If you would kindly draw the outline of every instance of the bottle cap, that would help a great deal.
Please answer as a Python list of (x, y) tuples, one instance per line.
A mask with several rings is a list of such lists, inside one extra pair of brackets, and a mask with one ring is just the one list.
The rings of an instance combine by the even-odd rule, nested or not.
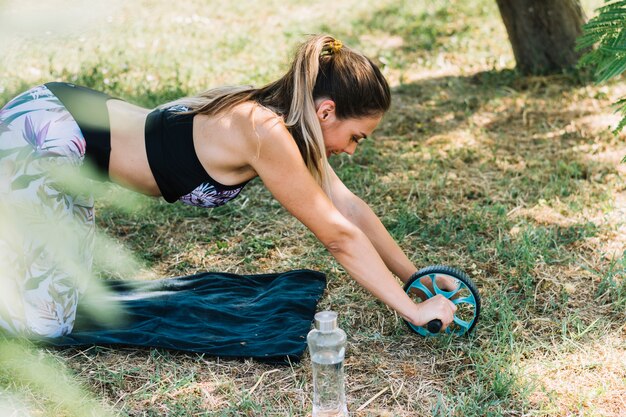
[(331, 332), (337, 328), (337, 313), (333, 311), (323, 311), (315, 314), (314, 318), (315, 320), (315, 326), (319, 331), (324, 332)]

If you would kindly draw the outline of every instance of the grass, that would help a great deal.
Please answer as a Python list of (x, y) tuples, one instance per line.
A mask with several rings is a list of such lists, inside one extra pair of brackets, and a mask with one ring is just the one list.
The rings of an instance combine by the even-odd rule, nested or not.
[[(400, 318), (355, 284), (303, 226), (288, 215), (256, 179), (233, 203), (214, 210), (196, 209), (140, 197), (137, 210), (122, 210), (106, 199), (98, 201), (98, 227), (138, 256), (148, 277), (174, 276), (206, 270), (255, 273), (310, 267), (328, 273), (329, 289), (318, 308), (335, 308), (348, 335), (347, 396), (353, 416), (617, 416), (626, 413), (626, 347), (625, 165), (618, 163), (626, 152), (624, 136), (611, 136), (609, 126), (617, 121), (610, 107), (626, 90), (622, 80), (598, 87), (575, 75), (519, 78), (495, 2), (484, 0), (427, 2), (345, 0), (320, 6), (302, 1), (183, 2), (175, 7), (161, 1), (115, 2), (78, 25), (62, 25), (16, 37), (3, 33), (0, 91), (2, 103), (30, 85), (58, 78), (97, 88), (146, 107), (220, 83), (265, 83), (283, 72), (290, 52), (306, 33), (328, 31), (380, 62), (393, 87), (394, 105), (373, 136), (354, 156), (335, 159), (333, 165), (349, 187), (369, 202), (416, 265), (449, 264), (465, 269), (479, 285), (484, 307), (476, 332), (470, 338), (426, 340), (409, 333)], [(123, 416), (216, 416), (307, 415), (311, 409), (311, 373), (307, 355), (301, 364), (278, 368), (250, 361), (234, 361), (155, 350), (89, 348), (46, 352), (73, 372), (88, 393)], [(53, 401), (31, 401), (34, 415), (64, 415)], [(0, 15), (15, 11), (12, 21), (19, 27), (20, 5), (0, 2)], [(582, 2), (589, 16), (599, 2)], [(19, 384), (3, 374), (2, 387)], [(28, 387), (25, 402), (40, 395)]]

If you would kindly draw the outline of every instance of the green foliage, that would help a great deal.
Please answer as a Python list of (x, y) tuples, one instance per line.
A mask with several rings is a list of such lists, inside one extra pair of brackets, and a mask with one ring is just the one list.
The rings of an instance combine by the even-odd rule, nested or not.
[[(36, 350), (32, 343), (22, 340), (7, 338), (4, 334), (0, 334), (0, 400), (5, 401), (9, 398), (13, 398), (12, 402), (20, 402), (24, 404), (22, 409), (14, 409), (10, 415), (37, 415), (41, 408), (55, 411), (45, 415), (56, 415), (82, 417), (95, 416), (112, 417), (113, 413), (101, 405), (97, 399), (85, 390), (83, 384), (77, 381), (74, 374), (64, 365), (51, 355), (46, 355)], [(0, 412), (9, 410), (0, 408)]]
[(597, 47), (583, 56), (579, 62), (579, 66), (594, 65), (596, 82), (604, 82), (622, 73), (626, 68), (626, 1), (621, 0), (606, 5), (598, 9), (599, 14), (583, 26), (584, 33), (577, 41), (577, 50), (585, 50), (597, 44)]
[[(583, 67), (588, 66), (593, 68), (596, 82), (601, 83), (618, 76), (626, 70), (626, 0), (616, 1), (606, 0), (606, 5), (598, 9), (598, 14), (583, 26), (583, 34), (577, 41), (576, 50), (589, 50), (580, 60), (578, 66)], [(626, 98), (622, 98), (615, 104), (622, 117), (621, 121), (613, 131), (614, 135), (618, 133), (626, 126)], [(626, 162), (626, 158), (621, 162)]]

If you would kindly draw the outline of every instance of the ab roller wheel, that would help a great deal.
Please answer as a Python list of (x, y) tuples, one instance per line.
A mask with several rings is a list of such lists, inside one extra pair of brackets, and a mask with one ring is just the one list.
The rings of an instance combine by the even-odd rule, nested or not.
[[(416, 272), (404, 286), (404, 290), (414, 301), (418, 303), (440, 294), (452, 301), (457, 307), (453, 321), (446, 330), (445, 334), (463, 335), (470, 332), (474, 327), (479, 317), (481, 303), (479, 294), (475, 284), (466, 273), (452, 267), (436, 265), (424, 268)], [(422, 336), (435, 336), (439, 334), (443, 323), (439, 320), (433, 320), (425, 327), (416, 326), (405, 320), (411, 330)]]

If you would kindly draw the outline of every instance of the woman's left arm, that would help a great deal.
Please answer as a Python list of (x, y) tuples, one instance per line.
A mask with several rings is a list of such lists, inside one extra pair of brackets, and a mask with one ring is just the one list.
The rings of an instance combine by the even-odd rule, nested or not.
[(365, 234), (371, 242), (389, 270), (406, 283), (412, 275), (417, 269), (387, 230), (378, 217), (366, 203), (347, 188), (335, 173), (331, 169), (331, 179), (332, 201), (339, 211)]

